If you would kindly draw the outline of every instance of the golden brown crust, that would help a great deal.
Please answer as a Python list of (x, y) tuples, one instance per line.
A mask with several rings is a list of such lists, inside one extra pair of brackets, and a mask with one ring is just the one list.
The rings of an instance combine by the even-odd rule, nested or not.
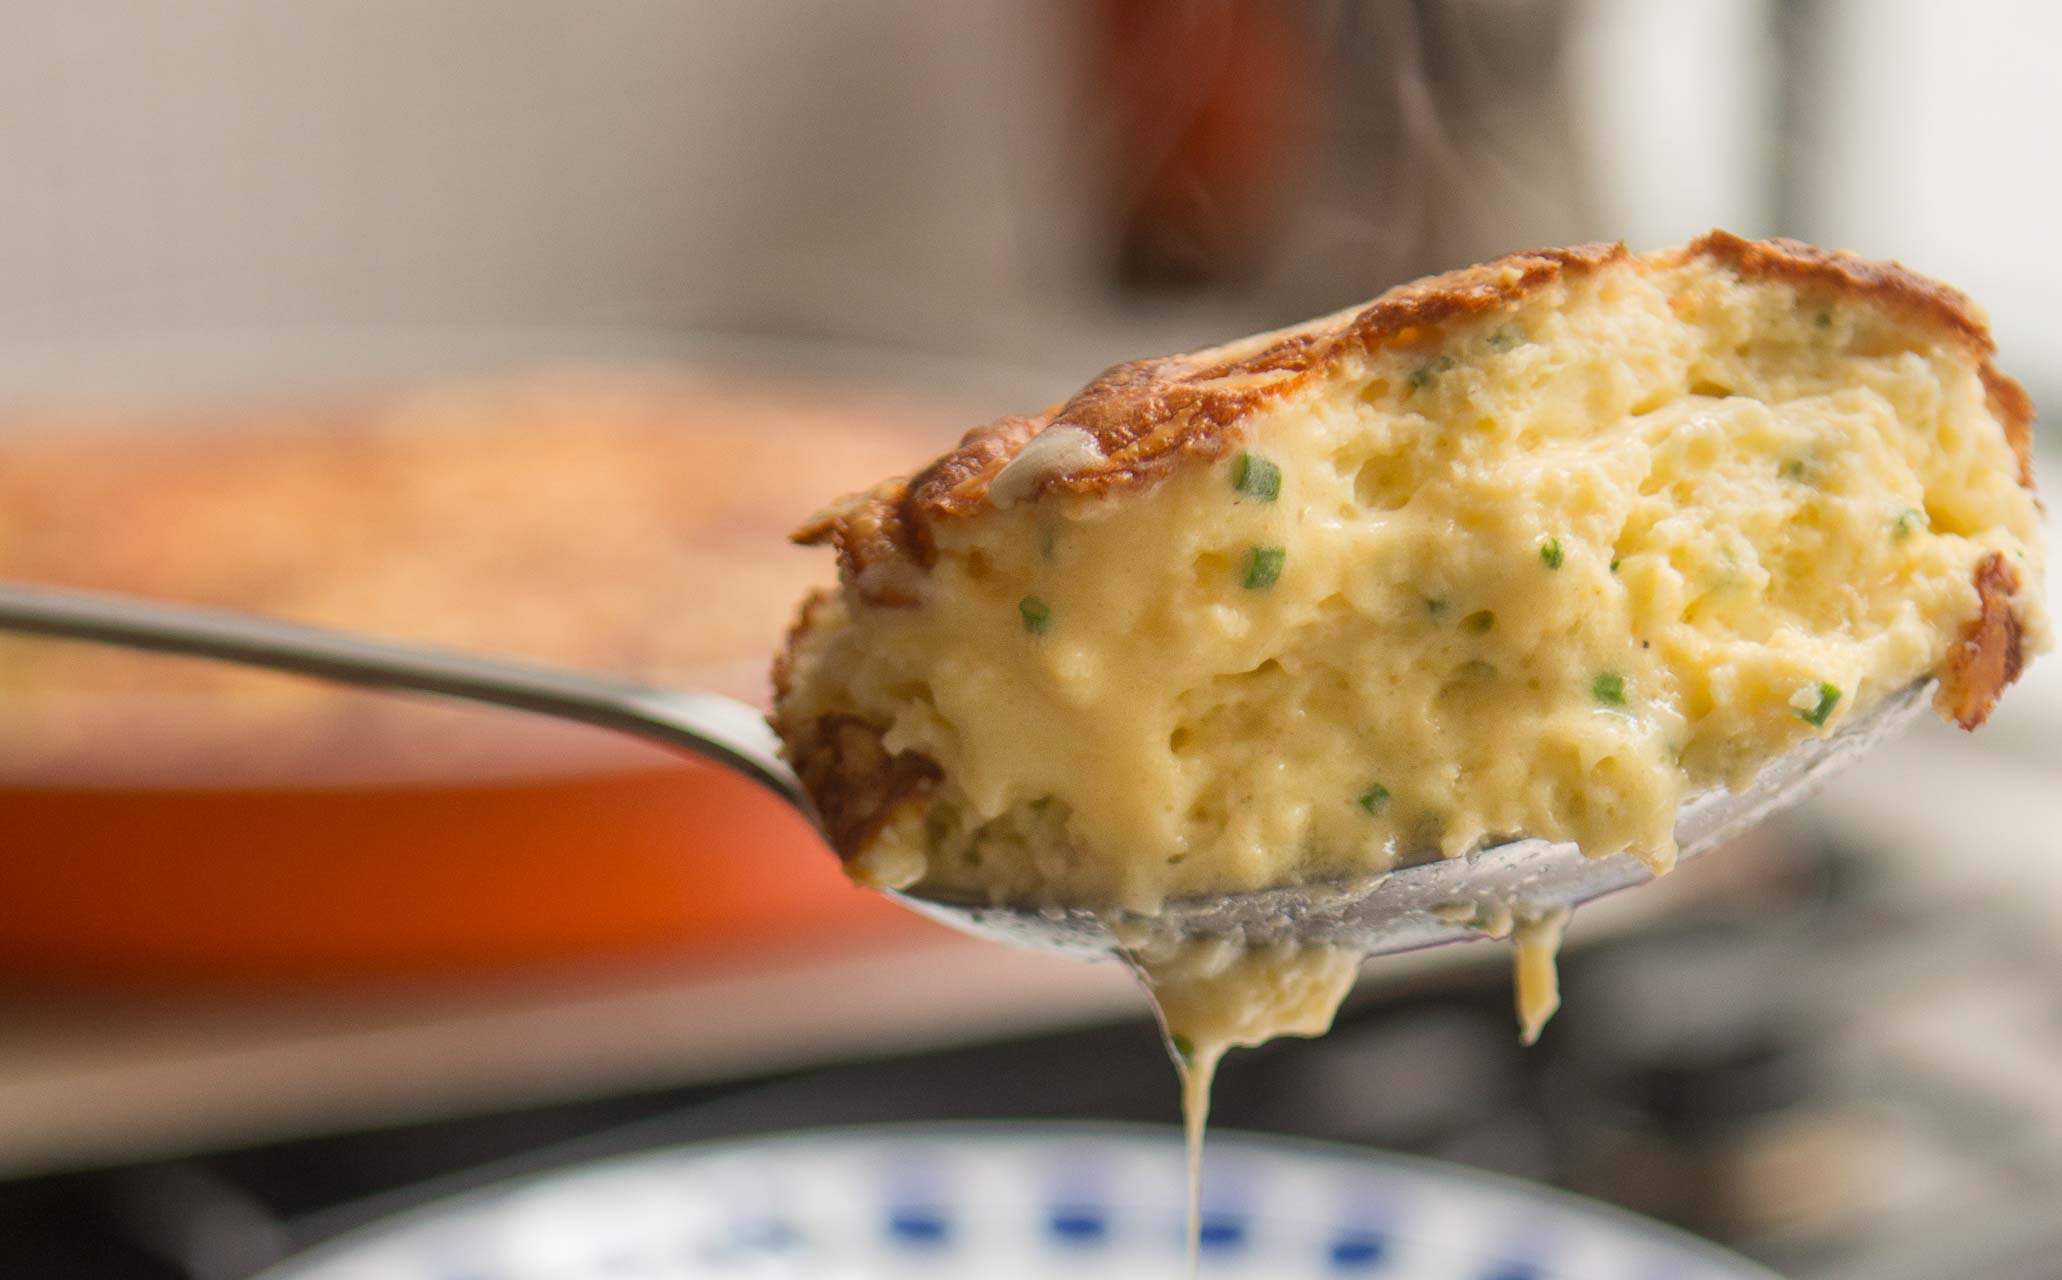
[(1785, 238), (1754, 241), (1716, 229), (1680, 250), (1682, 257), (1704, 257), (1725, 264), (1746, 280), (1776, 280), (1823, 291), (1846, 300), (1865, 300), (1945, 330), (1981, 354), (1988, 355), (1995, 350), (1984, 315), (1972, 300), (1956, 289), (1913, 272), (1898, 263), (1875, 261)]
[(1716, 229), (1681, 250), (1684, 257), (1703, 256), (1730, 266), (1744, 278), (1782, 280), (1798, 286), (1826, 291), (1848, 300), (1863, 299), (1946, 331), (1978, 356), (1980, 374), (1992, 412), (1999, 418), (2019, 463), (2019, 482), (2029, 490), (2034, 488), (2031, 451), (2032, 401), (2022, 386), (1994, 364), (1995, 345), (1982, 310), (1961, 291), (1913, 272), (1898, 263), (1874, 261), (1788, 239), (1753, 241)]
[(911, 478), (889, 480), (824, 512), (792, 535), (801, 543), (835, 545), (844, 577), (866, 603), (896, 607), (915, 604), (934, 554), (933, 529), (938, 523), (991, 510), (990, 485), (1005, 466), (1039, 432), (1059, 424), (1086, 431), (1102, 457), (1095, 465), (1052, 472), (1033, 479), (1025, 496), (1102, 494), (1150, 486), (1187, 461), (1212, 461), (1235, 450), (1253, 413), (1349, 358), (1437, 343), (1442, 327), (1516, 304), (1562, 281), (1624, 262), (1643, 269), (1699, 256), (1724, 264), (1745, 278), (1775, 280), (1877, 305), (1944, 332), (1976, 353), (1989, 401), (2020, 461), (2020, 483), (2032, 488), (2030, 448), (2032, 405), (2022, 387), (1993, 366), (1993, 343), (1981, 312), (1964, 294), (1891, 263), (1880, 263), (1786, 239), (1753, 241), (1718, 230), (1675, 252), (1634, 259), (1620, 243), (1520, 252), (1390, 289), (1364, 308), (1223, 346), (1114, 366), (1062, 405), (1038, 415), (1004, 419), (969, 432), (957, 447)]
[(1482, 315), (1535, 295), (1564, 277), (1584, 275), (1633, 258), (1622, 243), (1591, 243), (1563, 249), (1535, 249), (1508, 254), (1474, 266), (1408, 283), (1385, 292), (1355, 317), (1343, 337), (1345, 342), (1367, 353), (1393, 346), (1407, 346), (1425, 339), (1436, 326)]
[(1986, 720), (2003, 689), (2018, 677), (2023, 666), (2022, 627), (2011, 600), (2020, 587), (2019, 576), (2002, 553), (1994, 552), (1978, 565), (1973, 578), (1981, 602), (1978, 616), (1965, 625), (1962, 634), (1943, 661), (1936, 706), (1940, 713), (1967, 730), (1974, 730)]
[(788, 710), (794, 687), (796, 657), (808, 635), (824, 626), (824, 615), (836, 599), (830, 590), (817, 590), (805, 598), (773, 667), (774, 703), (772, 722), (790, 761), (817, 808), (827, 840), (843, 860), (855, 857), (903, 806), (922, 802), (941, 774), (935, 762), (917, 752), (888, 753), (881, 728), (850, 714), (796, 718)]
[(883, 730), (853, 715), (830, 715), (811, 719), (784, 736), (790, 760), (816, 805), (828, 841), (841, 858), (849, 860), (863, 850), (877, 833), (907, 805), (922, 804), (941, 775), (937, 765), (926, 757), (913, 752), (889, 753), (883, 743)]
[(782, 645), (774, 657), (771, 669), (771, 679), (774, 707), (772, 721), (783, 737), (787, 736), (782, 720), (783, 711), (794, 690), (796, 660), (804, 636), (820, 627), (822, 612), (831, 606), (835, 598), (834, 592), (827, 588), (816, 588), (804, 596), (787, 631)]
[(2029, 491), (2035, 490), (2032, 454), (2032, 428), (2035, 410), (2031, 398), (2022, 385), (1998, 369), (1987, 357), (1979, 369), (1990, 409), (2001, 421), (2008, 441), (2019, 462), (2018, 482)]
[(1062, 405), (1035, 416), (1006, 418), (968, 433), (959, 446), (913, 477), (887, 481), (820, 514), (793, 535), (799, 543), (835, 545), (843, 574), (869, 603), (899, 607), (916, 602), (916, 575), (932, 561), (931, 526), (938, 521), (969, 516), (989, 508), (989, 486), (1005, 465), (1038, 433), (1054, 424), (1079, 428), (1091, 437), (1103, 460), (1093, 468), (1053, 473), (1034, 480), (1028, 496), (1061, 493), (1086, 496), (1150, 486), (1184, 462), (1223, 458), (1243, 439), (1242, 423), (1257, 409), (1290, 393), (1346, 355), (1431, 342), (1440, 325), (1489, 312), (1535, 294), (1566, 275), (1586, 273), (1630, 257), (1622, 244), (1591, 245), (1520, 252), (1392, 289), (1358, 312), (1344, 312), (1298, 327), (1199, 351), (1126, 363), (1108, 369)]

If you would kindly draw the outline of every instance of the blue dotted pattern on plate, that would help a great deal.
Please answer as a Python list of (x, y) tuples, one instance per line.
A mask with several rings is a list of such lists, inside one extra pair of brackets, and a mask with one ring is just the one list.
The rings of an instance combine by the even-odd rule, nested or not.
[(947, 1242), (951, 1234), (950, 1222), (945, 1212), (936, 1208), (903, 1208), (891, 1210), (887, 1222), (888, 1232), (895, 1241), (905, 1245), (927, 1248), (939, 1246)]
[[(1026, 1127), (829, 1132), (681, 1149), (583, 1167), (440, 1205), (347, 1239), (264, 1280), (661, 1280), (936, 1275), (965, 1280), (1029, 1280), (1087, 1267), (1095, 1275), (1179, 1277), (1183, 1258), (1181, 1153), (1178, 1139), (1155, 1131)], [(1775, 1280), (1712, 1247), (1602, 1206), (1455, 1168), (1303, 1144), (1227, 1135), (1213, 1138), (1210, 1167), (1226, 1171), (1202, 1216), (1198, 1250), (1205, 1279), (1263, 1275), (1275, 1279), (1401, 1276), (1444, 1280)]]
[(1328, 1257), (1331, 1268), (1339, 1272), (1366, 1272), (1380, 1269), (1389, 1259), (1388, 1243), (1385, 1236), (1369, 1233), (1353, 1233), (1337, 1235), (1331, 1242)]
[[(1339, 1275), (1367, 1275), (1381, 1272), (1393, 1262), (1390, 1238), (1386, 1234), (1342, 1227), (1319, 1241), (1324, 1271)], [(1099, 1207), (1074, 1204), (1052, 1205), (1044, 1221), (1049, 1242), (1064, 1249), (1093, 1249), (1112, 1243), (1109, 1215)], [(946, 1212), (934, 1206), (889, 1208), (885, 1217), (886, 1234), (895, 1244), (913, 1251), (927, 1251), (948, 1242), (954, 1231)], [(1199, 1258), (1236, 1252), (1248, 1243), (1247, 1222), (1236, 1215), (1205, 1213), (1197, 1229)], [(1555, 1274), (1528, 1260), (1496, 1259), (1483, 1264), (1481, 1269), (1466, 1273), (1470, 1280), (1555, 1280)], [(1712, 1272), (1714, 1280), (1724, 1273)]]
[(1047, 1221), (1048, 1231), (1053, 1240), (1065, 1245), (1094, 1245), (1107, 1237), (1109, 1226), (1107, 1218), (1101, 1209), (1094, 1206), (1063, 1205), (1052, 1208)]

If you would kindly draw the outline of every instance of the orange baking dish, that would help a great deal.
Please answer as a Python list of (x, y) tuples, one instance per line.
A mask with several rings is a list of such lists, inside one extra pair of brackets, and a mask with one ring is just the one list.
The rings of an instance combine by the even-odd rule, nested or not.
[[(814, 832), (784, 804), (730, 774), (595, 730), (496, 711), (330, 688), (275, 675), (45, 640), (0, 640), (0, 967), (16, 975), (101, 982), (254, 983), (390, 976), (663, 956), (760, 957), (893, 936), (925, 927), (846, 883)], [(824, 566), (782, 539), (822, 499), (933, 452), (965, 415), (887, 392), (591, 369), (421, 389), (346, 403), (177, 414), (19, 412), (0, 437), (0, 576), (149, 594), (755, 697), (789, 609)]]

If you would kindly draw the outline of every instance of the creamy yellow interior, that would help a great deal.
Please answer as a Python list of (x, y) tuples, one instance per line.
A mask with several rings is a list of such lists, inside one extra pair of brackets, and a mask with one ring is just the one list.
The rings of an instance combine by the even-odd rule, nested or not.
[[(1768, 759), (1932, 671), (1978, 605), (1972, 568), (1998, 549), (2038, 584), (2037, 512), (1967, 353), (1876, 308), (1750, 282), (1702, 259), (1662, 269), (1609, 268), (1403, 350), (1352, 363), (1248, 422), (1242, 450), (1138, 492), (1025, 502), (935, 528), (938, 559), (917, 607), (856, 606), (807, 641), (791, 710), (855, 712), (888, 729), (886, 745), (936, 760), (943, 780), (925, 817), (889, 826), (852, 864), (861, 879), (1147, 910), (1166, 898), (1370, 869), (1520, 833), (1572, 840), (1593, 855), (1627, 849), (1661, 870), (1672, 861), (1674, 810), (1688, 791), (1747, 780)], [(2047, 624), (2027, 603), (2027, 639), (2042, 648)]]

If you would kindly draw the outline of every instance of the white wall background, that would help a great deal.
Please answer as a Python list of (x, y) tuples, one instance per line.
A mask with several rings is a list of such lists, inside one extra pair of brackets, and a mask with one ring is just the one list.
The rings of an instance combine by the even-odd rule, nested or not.
[(1580, 18), (1564, 69), (1568, 92), (1584, 124), (1585, 156), (1600, 222), (1598, 235), (1645, 249), (1683, 242), (1716, 226), (1749, 235), (1771, 234), (1774, 209), (1767, 181), (1773, 161), (1775, 72), (1769, 5), (1762, 0), (1579, 0)]
[[(1964, 288), (1991, 311), (2004, 365), (2052, 400), (2062, 390), (2062, 254), (2053, 249), (2062, 196), (2062, 5), (2046, 0), (1830, 0), (1786, 7), (1783, 0), (1583, 0), (1584, 22), (1568, 63), (1571, 94), (1583, 111), (1602, 231), (1646, 247), (1676, 242), (1717, 224), (1748, 233), (1792, 235), (1903, 262)], [(1788, 115), (1778, 109), (1775, 32), (1782, 12), (1802, 31), (1798, 97)], [(1793, 149), (1794, 217), (1785, 221), (1770, 183), (1782, 148)]]
[(991, 316), (968, 300), (1018, 293), (1032, 267), (1018, 250), (1061, 98), (1035, 84), (1054, 33), (1034, 5), (965, 5), (952, 0), (708, 3), (550, 0), (95, 0), (0, 6), (0, 386), (57, 383), (97, 366), (158, 369), (261, 350), (284, 362), (335, 341), (372, 359), (368, 343), (447, 349), (449, 343), (559, 351), (695, 326), (802, 334), (850, 327), (855, 316), (929, 346), (976, 340)]
[(2062, 256), (2055, 247), (2062, 222), (2062, 6), (2046, 0), (1834, 0), (1821, 70), (1824, 116), (1813, 123), (1819, 163), (1807, 171), (1805, 234), (1904, 262), (1958, 284), (1990, 309), (2001, 348), (2001, 363), (2052, 397), (2062, 395)]
[[(398, 373), (536, 356), (661, 352), (682, 331), (867, 334), (940, 354), (1018, 359), (1078, 378), (1111, 359), (1239, 331), (1257, 314), (1223, 298), (1150, 313), (1111, 306), (1078, 242), (1088, 205), (1064, 3), (939, 0), (530, 0), (51, 0), (0, 5), (0, 393), (248, 379), (323, 367)], [(1451, 198), (1492, 220), (1512, 246), (1585, 235), (1659, 246), (1716, 226), (1791, 233), (1909, 262), (1964, 286), (1992, 309), (2008, 366), (2049, 398), (2062, 393), (2062, 256), (2049, 247), (2062, 199), (2062, 5), (2045, 0), (1572, 0), (1561, 80), (1579, 143), (1567, 158), (1528, 140), (1527, 121), (1543, 107), (1475, 86), (1490, 148), (1525, 148), (1532, 184), (1464, 184)], [(1297, 265), (1309, 310), (1344, 304), (1380, 283), (1340, 267), (1317, 219), (1282, 256)], [(1816, 14), (1796, 112), (1778, 115), (1776, 14)], [(1799, 191), (1786, 220), (1770, 186), (1780, 149), (1796, 148)], [(1574, 172), (1573, 196), (1545, 191), (1535, 168)], [(1507, 0), (1451, 0), (1484, 22)]]

